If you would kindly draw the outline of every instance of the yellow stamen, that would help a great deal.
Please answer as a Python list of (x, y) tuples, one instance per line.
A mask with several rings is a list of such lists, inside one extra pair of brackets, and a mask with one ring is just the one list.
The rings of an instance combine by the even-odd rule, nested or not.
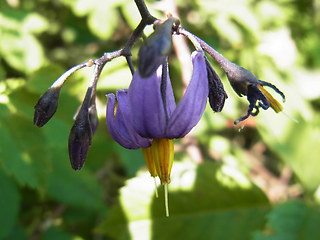
[[(153, 177), (159, 176), (161, 182), (164, 186), (165, 210), (167, 218), (169, 215), (168, 190), (168, 185), (170, 182), (170, 175), (172, 167), (173, 161), (174, 151), (174, 147), (172, 139), (167, 139), (164, 138), (160, 139), (153, 139), (151, 146), (147, 148), (143, 148), (143, 153), (148, 169), (150, 173)], [(156, 193), (156, 197), (158, 197), (157, 186), (155, 180)]]
[(259, 89), (266, 98), (268, 102), (269, 102), (272, 109), (277, 113), (281, 112), (283, 110), (283, 106), (266, 90), (264, 89), (262, 85), (258, 85), (258, 87)]
[(158, 197), (158, 192), (157, 187), (156, 178), (158, 175), (156, 171), (156, 170), (152, 154), (151, 145), (150, 147), (144, 148), (142, 148), (142, 152), (144, 156), (145, 161), (150, 174), (154, 179), (155, 189), (155, 193), (157, 199)]
[(170, 175), (172, 167), (173, 161), (174, 150), (173, 147), (173, 143), (172, 139), (167, 139), (164, 138), (160, 139), (153, 139), (152, 145), (151, 148), (153, 158), (156, 171), (161, 181), (161, 184), (166, 184), (170, 183)]
[(154, 177), (158, 176), (155, 166), (155, 164), (152, 154), (152, 146), (146, 148), (142, 148), (142, 152), (148, 169), (152, 177)]

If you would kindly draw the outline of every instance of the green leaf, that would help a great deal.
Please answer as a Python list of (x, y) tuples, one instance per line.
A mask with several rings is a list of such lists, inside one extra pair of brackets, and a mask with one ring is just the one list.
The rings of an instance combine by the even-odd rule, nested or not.
[(320, 210), (310, 206), (307, 206), (304, 202), (294, 201), (292, 202), (287, 202), (275, 208), (268, 216), (268, 221), (266, 230), (261, 233), (256, 233), (254, 239), (257, 240), (291, 240), (320, 239), (320, 233), (319, 229), (320, 221)]
[(203, 239), (249, 239), (251, 232), (263, 226), (265, 214), (268, 212), (269, 204), (267, 199), (263, 192), (251, 183), (241, 172), (230, 166), (207, 163), (201, 164), (196, 168), (193, 164), (175, 163), (172, 172), (172, 181), (169, 186), (169, 199), (170, 217), (165, 217), (163, 194), (162, 188), (159, 189), (159, 200), (154, 197), (154, 183), (149, 173), (143, 173), (128, 181), (126, 185), (121, 190), (119, 205), (110, 210), (108, 218), (99, 228), (102, 233), (115, 239), (137, 239), (145, 238), (154, 239), (195, 239), (199, 236), (203, 236)]
[(6, 73), (4, 68), (2, 67), (1, 63), (2, 61), (0, 57), (0, 78), (1, 82), (3, 78), (4, 79)]
[(67, 147), (58, 147), (56, 146), (51, 148), (50, 153), (54, 159), (53, 166), (53, 170), (49, 176), (48, 185), (48, 195), (52, 198), (63, 203), (78, 207), (84, 207), (88, 209), (95, 210), (101, 210), (105, 209), (102, 199), (102, 191), (101, 187), (92, 173), (84, 168), (80, 171), (75, 171), (71, 168), (68, 156)]
[(20, 224), (16, 224), (12, 229), (10, 234), (5, 237), (4, 240), (9, 240), (16, 239), (23, 240), (28, 239), (25, 232), (24, 228)]
[(140, 168), (145, 164), (144, 157), (143, 157), (141, 149), (136, 150), (126, 149), (116, 143), (115, 143), (119, 153), (121, 157), (121, 161), (125, 168), (128, 176), (131, 177), (133, 177)]
[(32, 74), (27, 84), (27, 88), (31, 91), (42, 95), (53, 83), (64, 71), (61, 67), (57, 65), (51, 64), (51, 65), (44, 67), (43, 67)]
[(34, 13), (30, 13), (19, 10), (4, 9), (0, 14), (0, 30), (2, 33), (0, 44), (0, 53), (4, 56), (7, 63), (14, 68), (20, 71), (28, 73), (37, 69), (45, 62), (43, 48), (33, 34), (33, 32), (42, 32), (46, 29), (47, 23), (45, 19)]
[[(74, 171), (71, 167), (68, 154), (68, 135), (72, 126), (58, 118), (55, 118), (49, 125), (44, 127), (44, 132), (47, 142), (48, 147), (47, 151), (50, 155), (52, 159), (52, 168), (48, 175), (48, 185), (47, 194), (52, 198), (63, 203), (78, 207), (84, 207), (93, 210), (99, 210), (104, 209), (104, 205), (102, 201), (102, 191), (101, 187), (93, 174), (86, 169), (86, 164), (81, 171)], [(88, 162), (91, 159), (87, 159)]]
[(42, 235), (41, 240), (57, 240), (55, 239), (64, 240), (74, 240), (75, 238), (74, 236), (69, 233), (62, 231), (56, 228), (50, 228), (49, 230), (45, 232), (43, 236)]
[[(13, 175), (21, 185), (27, 185), (33, 188), (42, 189), (45, 187), (47, 177), (47, 173), (50, 167), (50, 160), (45, 148), (45, 140), (40, 131), (35, 131), (36, 127), (32, 123), (30, 118), (26, 118), (18, 114), (12, 113), (0, 119), (2, 123), (0, 126), (0, 131), (2, 136), (0, 140), (0, 161), (2, 164), (4, 170), (8, 173)], [(0, 105), (0, 111), (7, 111), (3, 105)], [(40, 142), (44, 144), (42, 145), (35, 144)]]
[(67, 0), (62, 1), (71, 7), (71, 8), (75, 14), (82, 17), (87, 15), (88, 19), (88, 25), (92, 33), (101, 38), (102, 39), (107, 39), (111, 37), (114, 31), (118, 25), (117, 20), (117, 14), (116, 7), (117, 1), (113, 1), (95, 0), (93, 1), (79, 0), (71, 2)]
[(8, 176), (3, 172), (1, 168), (0, 169), (0, 224), (0, 239), (2, 239), (8, 235), (11, 231), (17, 220), (18, 210), (19, 210), (20, 198), (18, 190), (16, 186)]

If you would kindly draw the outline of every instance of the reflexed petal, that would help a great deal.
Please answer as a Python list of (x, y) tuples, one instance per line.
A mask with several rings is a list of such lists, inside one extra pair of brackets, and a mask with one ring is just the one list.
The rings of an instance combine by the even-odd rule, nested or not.
[(151, 140), (143, 138), (136, 133), (131, 123), (130, 119), (130, 115), (128, 103), (128, 94), (124, 91), (118, 91), (117, 93), (118, 105), (115, 111), (115, 98), (114, 94), (107, 94), (108, 99), (107, 108), (107, 126), (110, 133), (114, 140), (124, 147), (130, 149), (135, 149), (143, 147), (147, 147), (151, 145)]
[[(167, 121), (161, 96), (160, 86), (161, 82), (162, 64), (154, 74), (147, 78), (142, 78), (140, 75), (139, 70), (136, 71), (128, 91), (130, 108), (131, 112), (132, 122), (135, 129), (141, 136), (149, 138), (161, 138), (165, 137), (165, 132)], [(167, 89), (166, 93), (167, 97), (166, 99), (168, 116), (170, 118), (171, 114), (175, 108), (175, 104), (170, 79), (168, 74), (167, 79)]]
[(169, 119), (166, 135), (166, 137), (171, 138), (180, 138), (185, 136), (199, 121), (204, 111), (206, 105), (208, 94), (208, 82), (206, 65), (204, 56), (204, 52), (195, 52), (192, 54), (193, 68), (193, 74), (190, 82), (184, 95)]

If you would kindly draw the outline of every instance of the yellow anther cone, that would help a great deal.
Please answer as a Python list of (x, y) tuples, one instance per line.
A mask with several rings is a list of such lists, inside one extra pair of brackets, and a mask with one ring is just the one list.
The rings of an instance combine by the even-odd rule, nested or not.
[(269, 102), (272, 109), (277, 113), (281, 112), (283, 110), (283, 106), (266, 90), (262, 87), (264, 86), (258, 85), (258, 87), (259, 89), (266, 98), (268, 102)]
[[(170, 182), (170, 176), (173, 162), (174, 152), (174, 147), (172, 139), (167, 139), (163, 138), (161, 139), (153, 139), (151, 146), (147, 148), (143, 148), (143, 153), (146, 163), (148, 169), (152, 177), (158, 176), (161, 182), (164, 186), (165, 202), (165, 206), (166, 216), (169, 217), (168, 194), (168, 185)], [(157, 190), (156, 195), (157, 197)]]
[(173, 162), (174, 150), (172, 139), (160, 138), (162, 139), (153, 139), (151, 149), (155, 167), (158, 175), (162, 184), (166, 184), (170, 183), (170, 176)]

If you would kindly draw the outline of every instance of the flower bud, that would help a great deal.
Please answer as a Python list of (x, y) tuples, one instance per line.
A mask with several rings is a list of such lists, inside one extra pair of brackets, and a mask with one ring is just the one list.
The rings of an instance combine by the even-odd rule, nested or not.
[(164, 22), (155, 26), (154, 32), (146, 39), (139, 52), (138, 67), (141, 77), (146, 78), (150, 76), (151, 74), (155, 72), (159, 65), (163, 63), (168, 55), (171, 48), (172, 43), (171, 38), (172, 40), (172, 29), (174, 21), (174, 18), (169, 18)]
[(89, 148), (91, 146), (92, 136), (92, 128), (90, 124), (89, 117), (89, 111), (88, 113), (89, 103), (88, 96), (92, 95), (91, 94), (92, 90), (90, 87), (87, 92), (86, 97), (76, 118), (73, 126), (70, 132), (68, 145), (69, 151), (69, 156), (72, 168), (75, 170), (80, 170), (83, 166), (86, 159)]
[(206, 64), (208, 76), (209, 88), (209, 93), (208, 97), (209, 99), (209, 103), (211, 107), (214, 112), (221, 112), (223, 108), (225, 101), (228, 97), (225, 91), (222, 83), (219, 77), (212, 67), (207, 59), (206, 60)]
[(41, 127), (45, 125), (52, 117), (56, 111), (56, 110), (58, 106), (58, 100), (60, 92), (61, 87), (51, 87), (44, 93), (38, 101), (34, 108), (35, 108), (34, 117), (34, 123), (36, 126)]

